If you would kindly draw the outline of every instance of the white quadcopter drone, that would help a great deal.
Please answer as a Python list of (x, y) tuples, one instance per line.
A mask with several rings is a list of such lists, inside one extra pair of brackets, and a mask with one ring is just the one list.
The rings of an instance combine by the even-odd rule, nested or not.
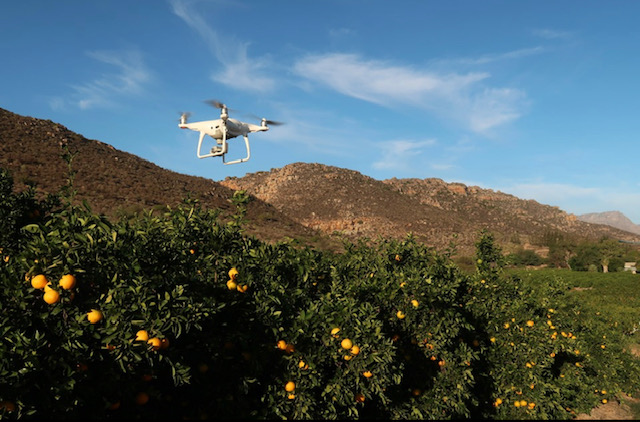
[[(188, 123), (187, 120), (191, 113), (186, 112), (181, 114), (179, 126), (182, 129), (188, 129), (200, 132), (197, 154), (198, 158), (204, 158), (221, 156), (224, 164), (228, 165), (246, 162), (250, 157), (250, 149), (248, 135), (250, 133), (269, 130), (269, 125), (278, 125), (283, 123), (268, 120), (262, 117), (260, 125), (252, 124), (233, 119), (228, 117), (228, 109), (226, 105), (216, 100), (208, 100), (207, 103), (221, 110), (220, 119)], [(246, 157), (228, 162), (225, 159), (225, 155), (228, 151), (228, 140), (241, 135), (244, 139), (246, 147)], [(217, 143), (208, 153), (202, 153), (202, 146), (205, 135), (211, 136)]]

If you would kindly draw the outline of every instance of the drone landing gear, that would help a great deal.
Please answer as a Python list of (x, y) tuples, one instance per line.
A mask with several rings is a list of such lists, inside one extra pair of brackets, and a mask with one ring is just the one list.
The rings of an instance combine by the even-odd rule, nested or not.
[(216, 139), (217, 145), (211, 148), (210, 153), (202, 154), (202, 144), (206, 133), (201, 132), (199, 139), (197, 154), (198, 158), (205, 158), (218, 156), (222, 156), (223, 164), (229, 165), (230, 164), (242, 163), (248, 161), (250, 157), (250, 149), (248, 137), (247, 135), (243, 135), (245, 143), (246, 149), (246, 157), (232, 161), (226, 162), (225, 156), (228, 151), (228, 145), (226, 137), (226, 130), (222, 140)]

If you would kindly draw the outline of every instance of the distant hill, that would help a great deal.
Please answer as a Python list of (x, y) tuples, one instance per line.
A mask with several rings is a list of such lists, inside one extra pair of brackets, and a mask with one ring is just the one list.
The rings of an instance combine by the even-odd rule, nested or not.
[(590, 213), (579, 215), (578, 218), (582, 221), (595, 224), (603, 224), (633, 233), (640, 234), (640, 225), (635, 224), (622, 213), (618, 211), (605, 211), (607, 212), (594, 213)]
[(377, 180), (352, 170), (313, 163), (294, 163), (283, 167), (218, 181), (173, 172), (100, 141), (87, 139), (55, 122), (18, 115), (0, 108), (0, 166), (9, 169), (14, 177), (16, 189), (22, 189), (28, 184), (35, 184), (39, 194), (58, 192), (66, 182), (68, 171), (62, 156), (64, 144), (77, 153), (72, 163), (78, 200), (87, 200), (93, 210), (111, 217), (169, 205), (176, 206), (187, 196), (199, 199), (203, 207), (220, 210), (222, 218), (227, 218), (235, 211), (230, 201), (235, 190), (246, 190), (251, 196), (247, 216), (247, 233), (266, 241), (293, 239), (304, 245), (331, 250), (340, 250), (342, 237), (349, 239), (386, 237), (401, 239), (411, 233), (419, 240), (438, 249), (447, 248), (453, 241), (460, 255), (472, 255), (479, 230), (488, 228), (506, 252), (520, 248), (532, 249), (544, 254), (545, 238), (559, 234), (568, 238), (597, 240), (606, 237), (633, 242), (640, 242), (640, 234), (607, 225), (585, 222), (557, 208), (488, 189), (447, 182), (434, 178)]

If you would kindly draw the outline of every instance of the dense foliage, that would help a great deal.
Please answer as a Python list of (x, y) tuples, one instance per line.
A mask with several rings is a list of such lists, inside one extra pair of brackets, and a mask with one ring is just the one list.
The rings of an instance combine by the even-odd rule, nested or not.
[(238, 219), (221, 224), (215, 210), (204, 210), (194, 200), (160, 213), (149, 212), (114, 222), (92, 212), (88, 205), (72, 205), (70, 201), (35, 201), (32, 191), (12, 193), (10, 176), (4, 171), (0, 173), (2, 230), (0, 263), (0, 418), (174, 419), (179, 418), (281, 419), (568, 419), (639, 385), (639, 363), (623, 350), (624, 334), (585, 312), (566, 293), (566, 284), (556, 276), (534, 282), (504, 272), (505, 259), (489, 233), (479, 232), (474, 274), (461, 271), (453, 262), (449, 253), (438, 253), (411, 238), (346, 244), (344, 253), (332, 254), (284, 243), (268, 244), (243, 235), (243, 195), (237, 195)]

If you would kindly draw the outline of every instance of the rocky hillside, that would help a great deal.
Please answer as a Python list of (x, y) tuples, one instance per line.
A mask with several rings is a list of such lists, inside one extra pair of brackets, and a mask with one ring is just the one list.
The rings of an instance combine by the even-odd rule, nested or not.
[(618, 211), (606, 211), (608, 212), (582, 214), (578, 216), (579, 220), (594, 224), (602, 224), (607, 225), (636, 234), (640, 234), (640, 225), (635, 224), (623, 214)]
[(471, 253), (479, 230), (488, 228), (506, 249), (527, 248), (538, 250), (549, 233), (561, 233), (569, 238), (597, 240), (603, 236), (626, 240), (637, 241), (639, 236), (611, 227), (586, 223), (556, 207), (541, 204), (532, 200), (523, 200), (508, 194), (457, 183), (447, 183), (439, 179), (393, 179), (379, 181), (350, 170), (318, 164), (295, 163), (271, 171), (249, 174), (241, 178), (230, 177), (220, 183), (232, 189), (244, 189), (306, 226), (329, 233), (337, 231), (348, 237), (354, 238), (365, 236), (374, 238), (378, 235), (400, 238), (410, 232), (426, 243), (442, 250), (454, 240), (460, 253)]
[[(16, 190), (22, 190), (28, 184), (35, 185), (39, 194), (58, 192), (67, 183), (68, 167), (62, 156), (64, 144), (76, 154), (72, 162), (72, 168), (76, 173), (74, 183), (79, 201), (87, 200), (93, 210), (114, 218), (120, 215), (166, 205), (177, 206), (188, 196), (199, 200), (203, 206), (221, 210), (222, 217), (227, 217), (236, 210), (230, 201), (234, 191), (210, 179), (186, 175), (167, 170), (132, 154), (121, 151), (103, 142), (87, 139), (52, 121), (21, 116), (0, 108), (0, 166), (9, 170), (13, 176)], [(288, 237), (308, 245), (333, 249), (338, 243), (296, 222), (265, 202), (253, 198), (248, 207), (247, 217), (250, 221), (247, 232), (267, 241), (281, 240)]]
[(176, 206), (187, 196), (199, 199), (204, 207), (220, 210), (224, 219), (235, 211), (230, 201), (235, 190), (245, 190), (252, 195), (248, 208), (248, 233), (267, 241), (294, 239), (305, 245), (334, 250), (340, 250), (340, 237), (375, 239), (379, 237), (405, 238), (408, 232), (429, 245), (442, 250), (454, 242), (460, 255), (472, 254), (479, 230), (486, 228), (491, 231), (506, 251), (518, 248), (541, 250), (546, 235), (559, 233), (566, 237), (596, 239), (607, 237), (635, 242), (640, 241), (640, 235), (609, 226), (584, 222), (557, 208), (486, 189), (434, 179), (392, 179), (380, 181), (351, 170), (312, 163), (294, 163), (284, 167), (217, 182), (209, 179), (172, 172), (136, 156), (116, 149), (106, 143), (88, 139), (52, 121), (21, 116), (0, 108), (0, 166), (10, 170), (19, 190), (32, 183), (40, 194), (58, 192), (67, 181), (68, 169), (62, 157), (63, 145), (76, 154), (71, 166), (76, 173), (74, 184), (78, 200), (87, 200), (93, 210), (111, 217), (167, 205)]

